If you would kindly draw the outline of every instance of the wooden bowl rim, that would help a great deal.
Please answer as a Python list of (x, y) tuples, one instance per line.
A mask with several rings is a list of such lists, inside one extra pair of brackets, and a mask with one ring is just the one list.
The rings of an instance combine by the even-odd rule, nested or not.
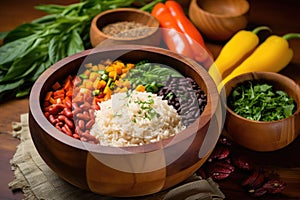
[[(149, 13), (145, 11), (139, 9), (133, 8), (115, 8), (117, 9), (107, 10), (105, 11), (100, 13), (94, 17), (91, 23), (91, 31), (95, 31), (95, 35), (100, 35), (105, 38), (107, 39), (119, 41), (127, 41), (140, 40), (148, 37), (151, 35), (155, 34), (159, 29), (159, 23), (157, 19)], [(116, 37), (109, 35), (106, 34), (99, 29), (97, 25), (98, 20), (102, 17), (106, 15), (115, 14), (115, 13), (119, 13), (122, 12), (129, 12), (141, 14), (146, 16), (154, 22), (155, 22), (155, 26), (147, 27), (152, 30), (150, 31), (146, 34), (138, 37), (134, 37), (128, 38), (129, 37), (124, 38)], [(125, 19), (121, 19), (120, 21), (126, 21)]]
[(199, 12), (203, 12), (205, 15), (210, 16), (221, 18), (225, 18), (240, 17), (247, 13), (249, 11), (250, 7), (250, 5), (248, 1), (246, 0), (240, 0), (241, 3), (244, 4), (245, 8), (244, 10), (240, 12), (235, 14), (231, 13), (223, 14), (213, 13), (208, 11), (204, 9), (200, 6), (198, 4), (197, 0), (192, 0), (190, 7), (192, 6), (196, 6), (195, 7)]
[[(209, 122), (216, 111), (220, 100), (216, 85), (205, 69), (195, 62), (191, 61), (187, 58), (183, 56), (168, 50), (162, 48), (142, 45), (116, 45), (104, 48), (97, 48), (86, 50), (65, 58), (50, 66), (36, 81), (32, 88), (29, 99), (29, 104), (30, 112), (38, 125), (44, 130), (43, 134), (47, 134), (60, 142), (79, 149), (86, 150), (98, 153), (109, 154), (127, 154), (149, 152), (159, 150), (165, 147), (166, 141), (172, 141), (172, 146), (190, 137), (195, 134), (192, 130), (196, 127), (199, 131), (199, 127), (203, 127)], [(203, 73), (198, 74), (204, 81), (209, 92), (207, 94), (207, 104), (202, 114), (187, 128), (174, 136), (168, 138), (160, 141), (148, 144), (137, 146), (116, 147), (99, 145), (100, 144), (92, 144), (78, 140), (61, 132), (52, 125), (44, 115), (40, 105), (41, 94), (40, 94), (48, 78), (65, 65), (75, 61), (75, 60), (84, 58), (88, 55), (109, 51), (120, 50), (137, 50), (149, 51), (153, 53), (157, 53), (180, 61), (189, 66), (197, 67)], [(205, 73), (208, 76), (204, 76)]]
[[(258, 72), (253, 72), (245, 73), (235, 77), (227, 82), (224, 86), (222, 90), (227, 90), (228, 87), (232, 84), (236, 85), (243, 82), (250, 80), (265, 80), (263, 79), (258, 79), (263, 75), (268, 75), (270, 78), (266, 80), (275, 80), (280, 83), (280, 82), (284, 82), (288, 84), (290, 86), (294, 85), (295, 90), (297, 91), (292, 90), (298, 97), (296, 101), (296, 99), (293, 100), (297, 103), (297, 108), (295, 112), (290, 116), (286, 118), (278, 120), (272, 121), (257, 121), (248, 119), (235, 113), (232, 109), (227, 106), (227, 101), (225, 106), (227, 111), (232, 115), (240, 120), (250, 123), (253, 123), (267, 125), (281, 123), (284, 121), (289, 120), (300, 114), (300, 101), (297, 101), (298, 100), (300, 100), (300, 86), (295, 81), (288, 77), (284, 75), (274, 72), (267, 72), (262, 71)], [(242, 80), (243, 78), (242, 82), (238, 82), (235, 80), (242, 78)], [(228, 96), (226, 94), (226, 102)], [(247, 79), (243, 79), (245, 77), (247, 77)], [(232, 91), (231, 89), (230, 92)]]

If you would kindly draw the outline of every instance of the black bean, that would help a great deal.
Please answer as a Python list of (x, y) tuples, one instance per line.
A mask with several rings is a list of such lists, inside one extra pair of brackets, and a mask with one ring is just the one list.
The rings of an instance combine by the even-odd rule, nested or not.
[(172, 77), (168, 77), (164, 84), (165, 86), (160, 89), (157, 94), (164, 97), (162, 99), (168, 100), (168, 104), (174, 107), (177, 111), (182, 117), (183, 124), (187, 126), (193, 122), (204, 110), (207, 103), (207, 98), (205, 93), (192, 78), (188, 77), (184, 78), (182, 77), (178, 78)]

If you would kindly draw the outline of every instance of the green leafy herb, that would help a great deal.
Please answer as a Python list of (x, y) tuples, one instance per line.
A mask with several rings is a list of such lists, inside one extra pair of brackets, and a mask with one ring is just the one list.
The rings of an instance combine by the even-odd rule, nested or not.
[(237, 86), (231, 93), (228, 97), (228, 107), (232, 109), (236, 113), (241, 116), (251, 120), (264, 121), (271, 121), (283, 119), (288, 117), (292, 115), (295, 110), (295, 106), (293, 98), (289, 97), (285, 92), (280, 90), (276, 91), (272, 85), (266, 84), (262, 84), (249, 81)]
[(103, 11), (123, 7), (127, 7), (131, 6), (133, 2), (139, 2), (143, 7), (139, 9), (150, 11), (155, 2), (159, 2), (164, 0), (158, 0), (148, 3), (148, 0), (84, 0), (80, 2), (66, 6), (49, 4), (36, 6), (36, 8), (49, 14), (29, 23), (23, 24), (19, 26), (12, 31), (0, 34), (0, 39), (3, 39), (3, 44), (0, 48), (0, 102), (4, 100), (7, 96), (12, 97), (18, 97), (28, 95), (32, 86), (38, 77), (50, 66), (63, 58), (82, 51), (91, 47), (90, 42), (89, 33), (90, 23), (94, 16)]
[(157, 92), (159, 87), (163, 86), (163, 82), (170, 76), (175, 77), (183, 77), (179, 72), (167, 66), (161, 64), (151, 63), (145, 60), (143, 60), (136, 64), (135, 68), (130, 70), (130, 72), (127, 78), (125, 78), (131, 82), (132, 88), (136, 88), (139, 84), (146, 86), (147, 91), (150, 92)]

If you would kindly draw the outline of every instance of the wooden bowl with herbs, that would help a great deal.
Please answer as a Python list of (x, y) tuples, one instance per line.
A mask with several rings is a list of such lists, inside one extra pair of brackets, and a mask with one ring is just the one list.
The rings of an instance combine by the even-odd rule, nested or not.
[(295, 139), (300, 133), (300, 87), (295, 81), (281, 74), (270, 72), (254, 72), (240, 75), (227, 82), (224, 87), (227, 99), (226, 106), (227, 114), (226, 112), (225, 132), (232, 140), (243, 146), (252, 150), (264, 152), (265, 151), (274, 151), (285, 147), (295, 140)]
[(214, 148), (221, 132), (222, 127), (218, 120), (222, 115), (219, 95), (215, 84), (205, 69), (194, 61), (173, 52), (161, 48), (137, 45), (116, 45), (105, 48), (96, 48), (75, 54), (60, 61), (52, 66), (41, 75), (32, 88), (29, 101), (29, 127), (33, 141), (38, 152), (51, 169), (63, 179), (77, 187), (97, 193), (110, 196), (128, 197), (152, 194), (171, 187), (181, 182), (193, 174), (206, 160)]
[(91, 23), (90, 32), (90, 40), (93, 47), (95, 47), (100, 44), (108, 46), (114, 44), (137, 44), (144, 45), (159, 46), (161, 39), (159, 28), (159, 23), (150, 13), (134, 8), (117, 8), (119, 9), (114, 9), (103, 12), (94, 17)]

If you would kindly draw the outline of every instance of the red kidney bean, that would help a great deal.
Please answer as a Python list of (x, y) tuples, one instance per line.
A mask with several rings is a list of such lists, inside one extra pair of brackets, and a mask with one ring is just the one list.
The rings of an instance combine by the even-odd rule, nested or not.
[(88, 110), (90, 118), (90, 119), (94, 119), (95, 118), (94, 113), (94, 109), (90, 109)]
[(73, 118), (73, 114), (71, 110), (70, 109), (66, 107), (66, 108), (63, 109), (62, 114), (69, 118)]
[(95, 136), (91, 135), (89, 131), (87, 130), (83, 133), (82, 137), (87, 139), (89, 141), (96, 141), (94, 142), (98, 141)]
[(74, 135), (72, 133), (72, 132), (69, 127), (65, 124), (61, 129), (64, 133), (70, 136)]
[(74, 124), (72, 120), (71, 120), (66, 117), (65, 120), (66, 126), (67, 124), (69, 128), (73, 129), (74, 128)]
[(73, 112), (72, 110), (73, 115), (77, 115), (75, 114), (82, 112), (82, 110), (78, 105), (77, 103), (72, 103)]
[(44, 111), (44, 116), (48, 119), (50, 115), (50, 114), (47, 110), (45, 113)]
[(56, 123), (55, 128), (58, 129), (60, 131), (62, 131), (62, 128), (57, 124)]
[(80, 108), (84, 110), (88, 110), (91, 106), (88, 102), (85, 101), (84, 103), (79, 106)]
[(95, 122), (95, 121), (96, 120), (92, 119), (88, 121), (85, 126), (86, 128), (86, 129), (90, 130), (91, 129)]
[(83, 133), (83, 131), (78, 127), (80, 126), (76, 126), (75, 130), (75, 134), (77, 134), (81, 137)]
[(61, 127), (65, 124), (61, 121), (59, 121), (54, 125)]
[(50, 113), (48, 120), (49, 118), (50, 123), (54, 125), (59, 121), (51, 114)]
[(54, 104), (50, 106), (49, 109), (49, 113), (55, 115), (62, 111), (65, 107), (65, 105), (61, 104)]
[(58, 115), (57, 119), (62, 122), (64, 122), (66, 117), (67, 116), (62, 115)]
[(80, 119), (79, 121), (78, 119), (78, 127), (82, 130), (86, 129), (85, 128), (85, 124), (84, 120)]
[(78, 134), (74, 133), (72, 136), (76, 139), (80, 139), (80, 136)]
[(81, 119), (86, 121), (90, 119), (90, 118), (86, 111), (83, 112), (85, 113), (77, 113), (76, 116), (78, 119)]

